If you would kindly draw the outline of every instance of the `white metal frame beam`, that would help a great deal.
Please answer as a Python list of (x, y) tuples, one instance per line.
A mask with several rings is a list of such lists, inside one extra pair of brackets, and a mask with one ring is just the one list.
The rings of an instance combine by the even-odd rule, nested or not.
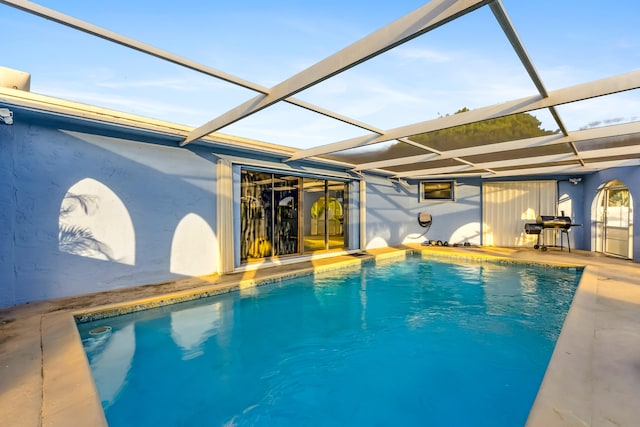
[[(640, 164), (640, 158), (633, 158), (622, 160), (597, 160), (606, 159), (615, 156), (640, 156), (640, 146), (630, 146), (616, 149), (607, 149), (588, 151), (582, 153), (584, 159), (590, 162), (584, 164), (543, 166), (547, 164), (575, 159), (575, 155), (571, 153), (516, 159), (475, 164), (473, 169), (485, 170), (488, 172), (474, 172), (484, 177), (520, 175), (534, 173), (530, 171), (536, 170), (535, 174), (546, 173), (558, 173), (582, 171), (587, 172), (601, 169), (607, 167), (613, 167)], [(408, 178), (414, 179), (438, 176), (445, 174), (457, 174), (473, 168), (467, 165), (451, 166), (451, 167), (416, 170), (398, 173), (390, 177), (399, 179)], [(494, 169), (516, 167), (508, 171), (496, 171)], [(525, 169), (517, 167), (524, 165), (528, 167)], [(540, 167), (533, 167), (540, 164)]]
[[(74, 29), (103, 39), (195, 71), (262, 94), (268, 94), (270, 89), (262, 86), (183, 57), (98, 26), (26, 0), (0, 0), (0, 4), (4, 4), (26, 12)], [(382, 130), (370, 125), (309, 103), (289, 96), (283, 101), (302, 108), (331, 118), (368, 131), (381, 134)]]
[[(541, 96), (545, 98), (548, 97), (548, 93), (537, 71), (509, 17), (503, 5), (501, 0), (494, 0), (489, 5), (495, 17), (531, 79)], [(424, 150), (429, 151), (434, 154), (429, 154), (414, 156), (415, 162), (423, 162), (431, 159), (441, 152), (423, 144), (417, 144), (406, 138), (399, 138), (400, 141), (411, 144)], [(549, 107), (550, 112), (564, 136), (568, 136), (568, 133), (559, 115), (554, 107)], [(583, 165), (585, 164), (580, 158), (577, 150), (571, 141), (567, 140), (566, 142), (577, 157), (577, 160)], [(382, 161), (376, 164), (375, 168), (391, 166), (399, 164), (392, 161)], [(353, 170), (362, 170), (367, 168), (358, 167)], [(450, 156), (442, 158), (456, 158), (456, 156)], [(464, 162), (464, 160), (457, 158), (458, 161)], [(376, 133), (381, 134), (381, 132)]]
[(297, 151), (288, 160), (297, 160), (314, 156), (350, 149), (424, 133), (473, 123), (495, 118), (542, 109), (583, 100), (640, 88), (640, 70), (549, 92), (549, 97), (544, 98), (538, 95), (518, 99), (495, 105), (480, 108), (462, 113), (451, 115), (392, 129), (387, 131), (381, 135), (366, 135), (321, 146)]
[[(286, 161), (302, 159), (391, 140), (397, 140), (425, 150), (424, 154), (355, 165), (353, 172), (367, 170), (395, 177), (442, 176), (453, 173), (463, 176), (510, 176), (514, 175), (567, 172), (587, 172), (604, 168), (640, 164), (638, 158), (616, 161), (605, 160), (617, 156), (637, 156), (640, 152), (640, 145), (636, 145), (579, 151), (576, 144), (582, 141), (633, 134), (640, 135), (640, 122), (572, 132), (567, 132), (555, 106), (640, 88), (640, 70), (550, 92), (547, 91), (506, 12), (501, 0), (434, 0), (330, 56), (271, 88), (267, 88), (122, 35), (25, 0), (0, 0), (0, 4), (7, 5), (126, 47), (256, 92), (257, 96), (196, 129), (178, 131), (184, 138), (180, 146), (199, 139), (276, 103), (282, 101), (366, 130), (370, 134), (309, 149), (292, 152)], [(462, 113), (391, 129), (386, 131), (359, 121), (294, 98), (295, 94), (485, 5), (489, 5), (496, 19), (538, 91), (539, 95), (519, 99)], [(409, 136), (535, 110), (548, 108), (563, 134), (449, 150), (440, 150), (409, 140)], [(572, 153), (474, 163), (467, 161), (465, 157), (492, 152), (521, 149), (563, 143), (572, 149)], [(443, 159), (453, 159), (461, 163), (453, 166), (409, 171), (397, 174), (384, 168), (405, 164), (423, 163)], [(532, 167), (567, 160), (576, 160), (576, 165)], [(513, 170), (496, 172), (492, 168), (517, 167)], [(521, 165), (533, 166), (524, 170)], [(478, 169), (485, 169), (487, 173), (479, 172)]]
[[(462, 158), (470, 156), (485, 154), (489, 152), (499, 152), (522, 149), (539, 147), (564, 143), (578, 143), (582, 141), (621, 136), (632, 134), (640, 134), (640, 122), (633, 122), (599, 128), (595, 128), (570, 132), (568, 136), (563, 136), (558, 134), (483, 145), (444, 151), (439, 154), (424, 154), (358, 164), (352, 170), (357, 171), (367, 170), (426, 162), (428, 161), (455, 158)], [(580, 151), (580, 156), (586, 156), (585, 151)]]
[[(503, 5), (501, 0), (497, 0), (489, 5), (495, 17), (519, 58), (537, 89), (542, 97), (547, 97), (548, 93), (535, 67), (524, 46)], [(567, 136), (568, 132), (559, 114), (554, 106), (547, 107), (563, 135)], [(567, 142), (569, 146), (576, 155), (579, 162), (584, 166), (584, 162), (580, 158), (576, 148), (571, 142)]]
[(128, 37), (45, 7), (29, 1), (21, 0), (0, 0), (1, 3), (32, 14), (75, 29), (158, 58), (223, 80), (257, 92), (266, 93), (268, 89), (226, 73), (174, 54)]
[[(571, 174), (589, 173), (610, 168), (636, 166), (640, 166), (640, 159), (593, 162), (588, 162), (583, 166), (578, 164), (574, 165), (563, 165), (545, 166), (493, 172), (467, 172), (455, 170), (454, 168), (441, 168), (432, 173), (416, 176), (412, 176), (411, 179), (448, 179), (465, 177), (488, 178), (495, 178), (515, 176), (532, 175)], [(403, 179), (393, 175), (390, 179)]]
[(495, 174), (489, 174), (483, 175), (483, 178), (491, 178), (515, 176), (532, 175), (565, 174), (572, 174), (589, 173), (611, 168), (619, 167), (640, 166), (640, 159), (628, 159), (630, 160), (608, 161), (586, 163), (585, 166), (578, 165), (572, 166), (550, 166), (537, 168), (521, 169), (516, 169), (505, 171), (496, 172)]
[[(556, 162), (575, 159), (575, 155), (572, 153), (565, 153), (563, 154), (557, 154), (527, 158), (523, 158), (497, 161), (479, 163), (471, 165), (467, 165), (463, 170), (472, 168), (476, 169), (485, 170), (507, 167), (517, 167), (523, 165), (541, 165)], [(442, 173), (444, 168), (435, 168), (431, 169), (413, 170), (404, 172), (400, 172), (394, 175), (393, 178), (409, 178), (428, 175), (432, 173)], [(452, 171), (455, 171), (456, 167), (450, 167)], [(430, 172), (434, 170), (437, 172)]]
[(433, 0), (401, 18), (361, 39), (273, 87), (268, 93), (259, 95), (199, 127), (193, 130), (181, 145), (185, 145), (208, 134), (218, 130), (284, 99), (292, 96), (301, 91), (372, 58), (480, 7), (494, 0)]

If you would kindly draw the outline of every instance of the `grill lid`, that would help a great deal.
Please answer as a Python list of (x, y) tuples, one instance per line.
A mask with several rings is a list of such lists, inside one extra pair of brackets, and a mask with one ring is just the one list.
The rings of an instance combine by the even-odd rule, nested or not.
[(568, 229), (572, 226), (571, 222), (571, 218), (566, 216), (537, 216), (536, 223), (541, 225), (545, 228), (561, 228)]

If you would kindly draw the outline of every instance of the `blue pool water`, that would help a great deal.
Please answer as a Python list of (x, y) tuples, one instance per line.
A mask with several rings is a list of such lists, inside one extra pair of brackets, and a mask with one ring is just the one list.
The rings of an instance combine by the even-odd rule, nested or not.
[[(450, 264), (416, 258), (383, 266), (365, 265), (361, 270), (336, 272), (327, 277), (302, 277), (241, 292), (78, 325), (110, 426), (523, 426), (535, 397), (580, 276), (581, 270), (495, 264)], [(88, 331), (109, 324), (112, 332), (93, 336)]]

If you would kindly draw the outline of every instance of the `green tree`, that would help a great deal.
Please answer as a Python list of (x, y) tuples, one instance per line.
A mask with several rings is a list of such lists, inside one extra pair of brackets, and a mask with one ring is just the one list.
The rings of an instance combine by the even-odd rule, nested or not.
[[(508, 141), (547, 135), (555, 133), (555, 132), (541, 128), (541, 122), (534, 116), (528, 113), (516, 114), (483, 121), (430, 132), (412, 136), (408, 139), (442, 151)], [(455, 114), (465, 113), (470, 110), (466, 107), (459, 110)]]
[[(444, 151), (475, 146), (554, 134), (559, 132), (543, 129), (539, 120), (534, 116), (528, 113), (516, 114), (464, 125), (439, 130), (421, 134), (410, 136), (410, 140), (440, 151)], [(358, 163), (365, 163), (382, 159), (397, 158), (416, 154), (416, 148), (403, 143), (387, 144), (384, 149), (375, 149), (375, 147), (366, 147), (333, 154), (336, 159)], [(460, 114), (470, 110), (464, 107), (453, 114)]]

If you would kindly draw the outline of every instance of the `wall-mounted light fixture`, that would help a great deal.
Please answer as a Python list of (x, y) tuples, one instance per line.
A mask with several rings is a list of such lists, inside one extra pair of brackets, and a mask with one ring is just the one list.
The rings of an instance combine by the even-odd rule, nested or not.
[(0, 122), (5, 123), (3, 124), (9, 125), (13, 124), (13, 112), (11, 111), (7, 108), (0, 108)]
[(577, 177), (573, 178), (569, 178), (569, 182), (575, 185), (576, 185), (582, 181), (582, 178), (580, 177)]

